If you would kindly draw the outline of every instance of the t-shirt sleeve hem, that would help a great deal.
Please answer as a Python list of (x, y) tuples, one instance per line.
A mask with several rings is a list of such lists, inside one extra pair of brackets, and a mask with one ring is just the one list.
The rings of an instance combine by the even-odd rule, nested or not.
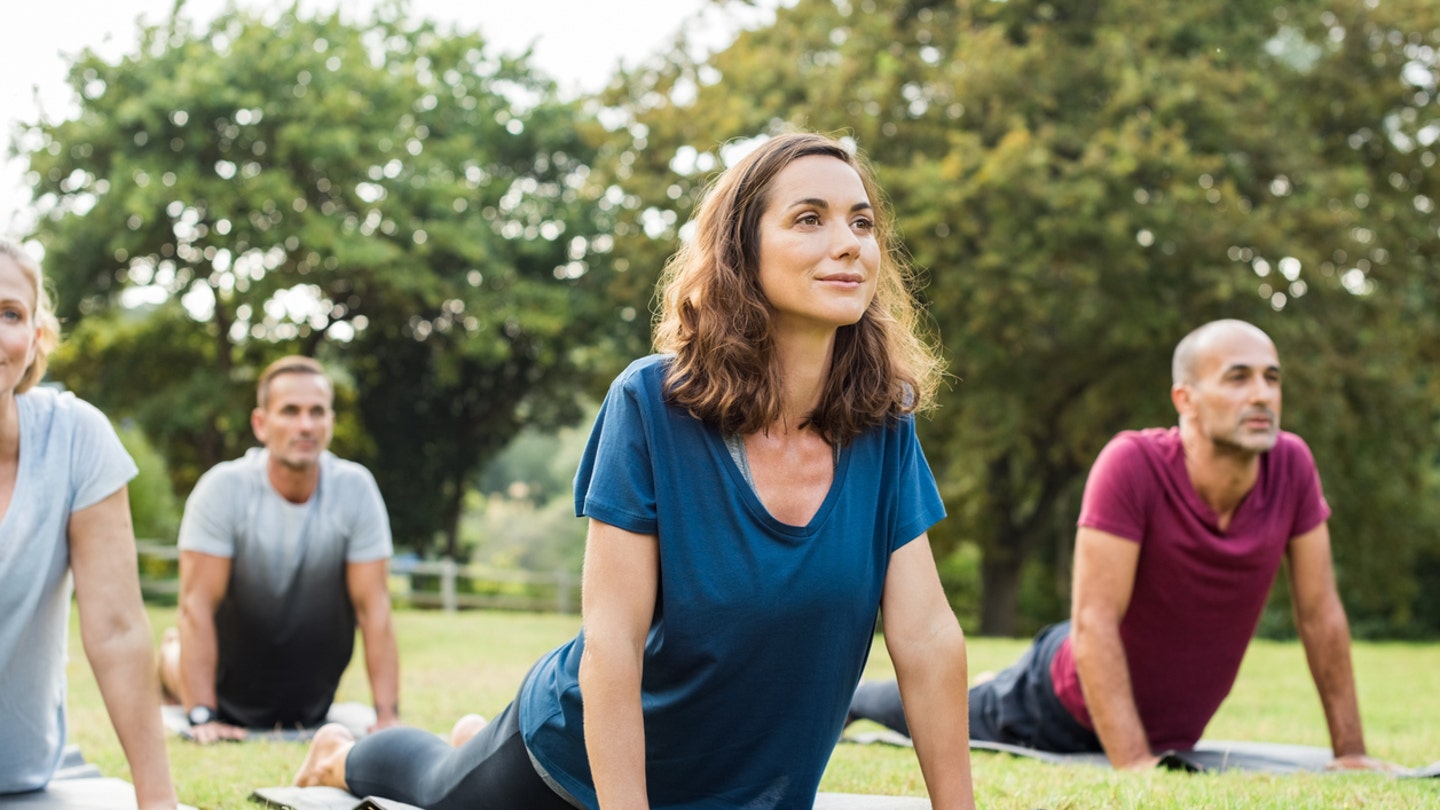
[(127, 469), (112, 476), (107, 480), (93, 483), (86, 487), (85, 495), (77, 497), (71, 508), (72, 513), (77, 512), (95, 505), (103, 501), (124, 487), (138, 475), (139, 470), (132, 462)]
[(224, 559), (232, 559), (234, 555), (233, 546), (223, 543), (217, 543), (209, 541), (198, 541), (192, 538), (188, 538), (181, 542), (177, 543), (177, 548), (183, 552), (196, 552)]
[(388, 550), (383, 553), (378, 553), (374, 550), (367, 550), (353, 555), (347, 555), (346, 560), (346, 564), (361, 564), (390, 559), (394, 555)]
[(946, 517), (943, 509), (937, 513), (925, 515), (899, 527), (896, 540), (892, 548), (892, 552), (912, 542)]
[(1083, 514), (1077, 524), (1078, 528), (1089, 528), (1104, 532), (1124, 540), (1139, 543), (1142, 539), (1139, 532), (1135, 531), (1133, 527), (1128, 526)]
[(1309, 526), (1304, 526), (1296, 531), (1291, 539), (1304, 535), (1316, 529), (1330, 519), (1332, 513), (1327, 504)]
[(616, 527), (626, 531), (638, 534), (656, 534), (659, 527), (655, 518), (637, 515), (593, 500), (586, 500), (581, 516), (591, 518)]

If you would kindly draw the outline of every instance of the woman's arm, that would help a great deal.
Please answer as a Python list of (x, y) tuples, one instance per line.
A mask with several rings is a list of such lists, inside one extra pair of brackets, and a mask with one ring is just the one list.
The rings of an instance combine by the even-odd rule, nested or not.
[(641, 679), (645, 640), (654, 616), (659, 577), (658, 541), (654, 535), (640, 535), (591, 519), (588, 530), (582, 581), (582, 624), (585, 644), (579, 674), (583, 702), (586, 749), (600, 804), (606, 810), (648, 809), (645, 767), (645, 744), (641, 697)]
[(882, 618), (885, 642), (895, 667), (907, 720), (931, 801), (936, 810), (971, 809), (974, 805), (969, 749), (966, 641), (941, 586), (927, 535), (923, 535), (892, 553), (882, 596)]
[(152, 634), (140, 592), (135, 542), (125, 486), (100, 502), (71, 514), (68, 527), (70, 554), (83, 645), (114, 727), (130, 766), (140, 809), (175, 808), (177, 803), (171, 779), (160, 712), (159, 688)]

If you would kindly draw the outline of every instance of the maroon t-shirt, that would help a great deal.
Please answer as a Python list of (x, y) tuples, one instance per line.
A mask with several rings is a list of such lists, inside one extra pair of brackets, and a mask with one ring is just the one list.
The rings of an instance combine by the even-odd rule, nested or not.
[[(1132, 598), (1120, 628), (1137, 707), (1153, 751), (1192, 748), (1232, 686), (1290, 539), (1316, 528), (1330, 516), (1312, 455), (1300, 437), (1282, 431), (1274, 448), (1261, 456), (1257, 483), (1239, 504), (1226, 531), (1218, 529), (1216, 512), (1203, 502), (1189, 481), (1178, 428), (1120, 432), (1100, 453), (1088, 477), (1078, 523), (1141, 544)], [(1057, 696), (1084, 726), (1091, 726), (1067, 638), (1051, 665)]]

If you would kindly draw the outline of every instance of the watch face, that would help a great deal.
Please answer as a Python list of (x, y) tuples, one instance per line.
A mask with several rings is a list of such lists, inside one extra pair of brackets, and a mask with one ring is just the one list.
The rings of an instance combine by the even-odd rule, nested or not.
[(187, 718), (191, 725), (203, 725), (213, 721), (214, 717), (214, 713), (209, 707), (203, 706), (196, 706), (188, 711)]

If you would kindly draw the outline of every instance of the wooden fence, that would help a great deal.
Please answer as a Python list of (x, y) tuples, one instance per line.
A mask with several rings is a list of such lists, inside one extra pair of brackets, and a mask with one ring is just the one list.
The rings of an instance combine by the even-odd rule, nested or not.
[[(471, 564), (461, 565), (449, 559), (434, 561), (415, 561), (398, 558), (391, 561), (389, 585), (392, 598), (397, 604), (454, 611), (464, 608), (482, 608), (567, 613), (577, 612), (579, 605), (578, 576), (566, 571), (542, 572), (497, 568)], [(160, 542), (142, 540), (137, 542), (142, 590), (148, 599), (174, 599), (179, 593), (177, 547)]]

